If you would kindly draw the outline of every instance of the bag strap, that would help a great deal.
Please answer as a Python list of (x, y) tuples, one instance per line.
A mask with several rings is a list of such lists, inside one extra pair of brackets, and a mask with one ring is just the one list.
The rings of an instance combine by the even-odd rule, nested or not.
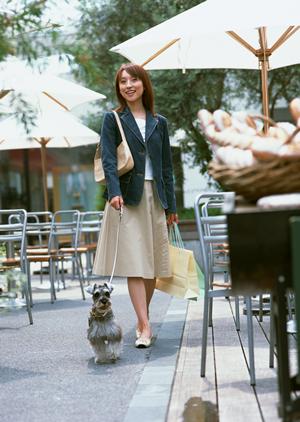
[(118, 114), (117, 112), (113, 110), (114, 115), (120, 132), (122, 140), (126, 145), (127, 143), (124, 131)]
[(177, 223), (173, 222), (173, 224), (169, 226), (169, 241), (172, 245), (177, 247), (181, 249), (183, 249), (185, 248)]

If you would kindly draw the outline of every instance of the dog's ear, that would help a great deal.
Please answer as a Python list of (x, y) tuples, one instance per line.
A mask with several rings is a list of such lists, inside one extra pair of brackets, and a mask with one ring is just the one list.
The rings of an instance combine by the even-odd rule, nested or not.
[(108, 289), (111, 294), (114, 289), (114, 285), (113, 287), (112, 283), (104, 283), (104, 286)]
[(90, 294), (93, 295), (96, 285), (95, 283), (92, 287), (92, 285), (87, 285), (89, 286), (85, 287), (85, 291)]

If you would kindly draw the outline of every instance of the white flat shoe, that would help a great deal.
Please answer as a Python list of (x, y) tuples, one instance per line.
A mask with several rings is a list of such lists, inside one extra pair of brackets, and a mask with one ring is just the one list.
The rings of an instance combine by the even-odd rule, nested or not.
[(139, 339), (141, 336), (141, 332), (137, 327), (136, 332), (136, 339)]
[(152, 341), (152, 337), (147, 337), (141, 336), (136, 340), (135, 345), (135, 347), (138, 348), (147, 348), (151, 346)]

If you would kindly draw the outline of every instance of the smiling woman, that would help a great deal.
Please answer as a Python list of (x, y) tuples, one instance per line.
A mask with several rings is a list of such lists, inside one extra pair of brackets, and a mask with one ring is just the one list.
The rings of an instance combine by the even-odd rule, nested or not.
[[(94, 266), (94, 273), (104, 276), (111, 275), (116, 246), (118, 247), (118, 256), (114, 275), (128, 278), (128, 290), (137, 318), (135, 347), (142, 348), (151, 346), (152, 332), (149, 320), (149, 307), (155, 287), (156, 277), (171, 277), (170, 267), (167, 226), (177, 220), (171, 152), (166, 119), (154, 112), (154, 97), (151, 83), (147, 72), (139, 65), (129, 63), (121, 66), (116, 76), (115, 86), (119, 104), (117, 109), (134, 162), (134, 168), (119, 178), (117, 174), (117, 161), (116, 150), (121, 141), (120, 134), (113, 113), (109, 112), (105, 114), (101, 135), (102, 162), (107, 183), (105, 195), (107, 200)], [(122, 219), (119, 226), (119, 209), (123, 209)], [(119, 238), (117, 246), (117, 239), (118, 225), (119, 227)]]

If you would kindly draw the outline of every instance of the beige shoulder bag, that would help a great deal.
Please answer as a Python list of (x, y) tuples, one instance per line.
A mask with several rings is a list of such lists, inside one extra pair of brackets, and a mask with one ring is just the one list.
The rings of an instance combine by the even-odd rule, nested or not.
[[(117, 148), (117, 161), (118, 175), (121, 176), (129, 171), (134, 167), (134, 163), (132, 155), (129, 146), (128, 146), (121, 122), (117, 112), (113, 111), (121, 135), (122, 141)], [(94, 173), (95, 181), (101, 184), (106, 184), (102, 163), (100, 145), (98, 143), (94, 159)]]

